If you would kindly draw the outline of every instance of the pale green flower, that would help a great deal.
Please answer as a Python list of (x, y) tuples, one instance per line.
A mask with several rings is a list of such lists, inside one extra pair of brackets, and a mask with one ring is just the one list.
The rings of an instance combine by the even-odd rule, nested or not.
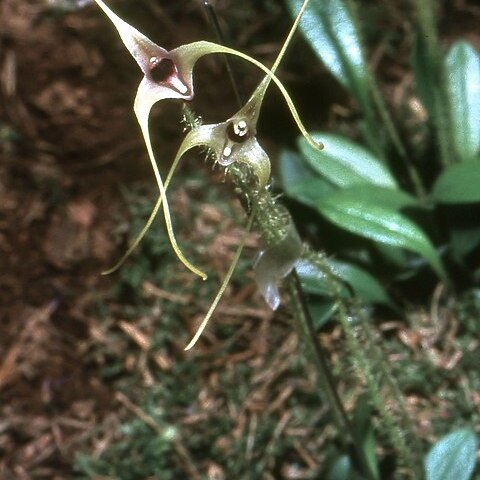
[[(123, 42), (137, 62), (144, 75), (138, 89), (134, 104), (134, 110), (141, 128), (160, 194), (152, 213), (145, 226), (122, 258), (108, 273), (118, 268), (137, 246), (149, 228), (160, 208), (162, 207), (170, 241), (179, 259), (193, 272), (205, 279), (206, 275), (185, 258), (177, 245), (173, 231), (166, 194), (166, 190), (180, 160), (187, 151), (195, 147), (206, 147), (216, 162), (225, 167), (235, 162), (247, 164), (257, 181), (258, 192), (268, 185), (271, 169), (269, 157), (260, 145), (256, 137), (258, 120), (265, 93), (272, 79), (285, 99), (294, 119), (305, 138), (316, 148), (323, 148), (322, 144), (316, 143), (307, 132), (286, 89), (274, 74), (298, 25), (301, 16), (309, 0), (305, 0), (273, 67), (269, 69), (251, 57), (230, 48), (204, 41), (196, 42), (168, 51), (157, 45), (110, 10), (102, 0), (95, 0), (117, 29)], [(252, 63), (265, 72), (266, 76), (243, 107), (225, 122), (206, 125), (194, 125), (181, 143), (164, 185), (158, 169), (151, 143), (148, 122), (151, 109), (155, 103), (165, 99), (191, 100), (194, 94), (193, 83), (193, 68), (198, 59), (210, 53), (224, 53), (238, 56)], [(296, 230), (289, 224), (280, 240), (261, 251), (254, 266), (260, 291), (272, 309), (276, 309), (280, 302), (277, 282), (289, 273), (301, 254), (302, 246)], [(235, 257), (209, 310), (193, 338), (186, 348), (192, 348), (205, 328), (224, 292), (239, 260), (247, 234), (253, 223), (256, 205), (254, 205), (245, 234), (238, 247)]]

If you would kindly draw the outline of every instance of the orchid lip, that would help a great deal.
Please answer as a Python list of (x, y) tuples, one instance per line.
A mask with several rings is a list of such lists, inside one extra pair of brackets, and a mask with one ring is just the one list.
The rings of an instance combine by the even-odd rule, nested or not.
[(246, 141), (251, 135), (251, 129), (248, 124), (244, 119), (239, 120), (231, 122), (227, 127), (226, 133), (228, 137), (232, 142), (237, 143), (242, 143)]
[(176, 91), (185, 97), (186, 100), (191, 100), (193, 97), (193, 93), (186, 83), (181, 80), (179, 75), (177, 66), (173, 60), (168, 57), (152, 56), (149, 60), (149, 65), (148, 76), (150, 80), (158, 84), (164, 85)]
[(193, 92), (189, 91), (189, 90), (188, 86), (179, 79), (177, 75), (172, 75), (165, 83), (171, 88), (177, 91), (181, 94), (185, 96), (185, 99), (189, 100), (193, 99)]

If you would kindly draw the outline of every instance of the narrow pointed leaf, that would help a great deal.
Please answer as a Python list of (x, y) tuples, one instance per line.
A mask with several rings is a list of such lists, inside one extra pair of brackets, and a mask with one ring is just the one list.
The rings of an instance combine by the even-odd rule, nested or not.
[(344, 137), (337, 135), (317, 132), (312, 134), (313, 139), (321, 139), (325, 146), (324, 150), (314, 150), (307, 142), (300, 138), (298, 143), (300, 150), (308, 164), (317, 172), (341, 188), (360, 183), (369, 183), (390, 188), (396, 188), (396, 181), (385, 165), (367, 150)]
[(408, 250), (416, 253), (423, 257), (432, 267), (440, 277), (445, 278), (446, 275), (440, 259), (430, 241), (420, 228), (405, 216), (390, 208), (370, 202), (363, 202), (355, 201), (350, 198), (345, 198), (338, 194), (343, 192), (337, 192), (317, 204), (318, 211), (333, 223), (344, 229), (375, 241), (381, 243)]
[[(304, 13), (300, 23), (300, 28), (306, 38), (319, 58), (344, 87), (356, 98), (360, 105), (368, 107), (369, 100), (368, 89), (368, 70), (362, 52), (361, 46), (354, 23), (345, 3), (341, 0), (322, 0), (320, 1), (312, 1)], [(285, 0), (292, 14), (294, 16), (302, 4), (302, 0)]]
[(469, 203), (480, 202), (480, 161), (472, 161), (470, 162), (465, 162), (452, 165), (443, 171), (435, 183), (432, 192), (432, 196), (437, 202), (454, 204), (463, 203)]
[(478, 447), (478, 441), (474, 433), (469, 429), (462, 429), (453, 432), (440, 439), (430, 450), (425, 459), (425, 470), (426, 480), (470, 480), (476, 463), (476, 451)]
[(463, 41), (454, 44), (447, 55), (445, 64), (447, 87), (448, 92), (455, 150), (462, 161), (471, 159), (480, 153), (480, 54), (469, 44)]

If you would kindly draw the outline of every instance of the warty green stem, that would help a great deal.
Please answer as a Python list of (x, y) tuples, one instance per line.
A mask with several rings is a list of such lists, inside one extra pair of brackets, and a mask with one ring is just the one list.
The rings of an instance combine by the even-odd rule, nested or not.
[[(317, 341), (314, 329), (297, 274), (293, 271), (286, 279), (292, 303), (297, 330), (301, 339), (306, 345), (310, 352), (311, 362), (315, 366), (321, 386), (320, 390), (328, 398), (324, 398), (332, 408), (338, 430), (342, 433), (349, 431), (348, 426), (348, 419), (338, 396), (334, 382), (324, 353)], [(244, 206), (248, 212), (252, 207), (251, 202), (257, 201), (255, 227), (261, 234), (266, 244), (274, 244), (282, 239), (284, 224), (292, 220), (285, 217), (288, 213), (283, 206), (279, 205), (269, 191), (257, 192), (245, 164), (233, 164), (228, 170), (228, 174), (232, 178)], [(347, 433), (346, 444), (350, 443), (351, 439)]]
[(386, 404), (381, 385), (381, 379), (376, 375), (372, 366), (375, 362), (367, 357), (364, 346), (359, 341), (355, 326), (351, 320), (347, 304), (341, 293), (342, 285), (329, 266), (320, 255), (313, 252), (308, 255), (308, 259), (316, 265), (325, 275), (334, 296), (337, 300), (337, 317), (343, 329), (349, 353), (351, 354), (353, 366), (364, 379), (371, 400), (378, 411), (392, 446), (397, 450), (400, 461), (406, 469), (405, 474), (410, 478), (417, 480), (422, 479), (422, 470), (415, 454), (407, 443), (403, 430)]

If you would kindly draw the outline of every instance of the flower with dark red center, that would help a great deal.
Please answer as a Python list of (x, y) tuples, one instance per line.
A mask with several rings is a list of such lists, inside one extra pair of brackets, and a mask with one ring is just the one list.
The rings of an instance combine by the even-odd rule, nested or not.
[[(115, 26), (123, 42), (142, 70), (144, 77), (139, 85), (134, 103), (134, 110), (143, 134), (149, 157), (159, 189), (165, 221), (169, 238), (175, 252), (181, 261), (193, 272), (205, 279), (206, 275), (185, 258), (177, 244), (173, 231), (165, 189), (155, 158), (151, 143), (148, 122), (151, 109), (154, 104), (164, 99), (192, 100), (194, 94), (193, 87), (193, 68), (198, 59), (208, 54), (217, 53), (236, 55), (252, 63), (265, 72), (269, 80), (273, 80), (279, 88), (285, 99), (299, 128), (312, 145), (319, 147), (305, 130), (291, 99), (285, 88), (272, 71), (256, 60), (236, 50), (209, 42), (202, 41), (180, 46), (173, 50), (168, 51), (154, 43), (144, 35), (119, 17), (101, 0), (94, 0), (105, 13)], [(258, 155), (260, 164), (265, 165), (266, 154), (256, 142), (250, 141), (255, 137), (250, 132), (253, 126), (246, 125), (247, 130), (243, 131), (245, 119), (239, 118), (240, 123), (229, 125), (228, 141), (219, 158), (219, 163), (227, 165), (232, 157), (232, 149), (242, 143), (243, 148), (239, 148), (237, 157)], [(220, 138), (222, 127), (220, 123), (213, 132), (212, 142)], [(201, 138), (206, 131), (196, 132)]]

